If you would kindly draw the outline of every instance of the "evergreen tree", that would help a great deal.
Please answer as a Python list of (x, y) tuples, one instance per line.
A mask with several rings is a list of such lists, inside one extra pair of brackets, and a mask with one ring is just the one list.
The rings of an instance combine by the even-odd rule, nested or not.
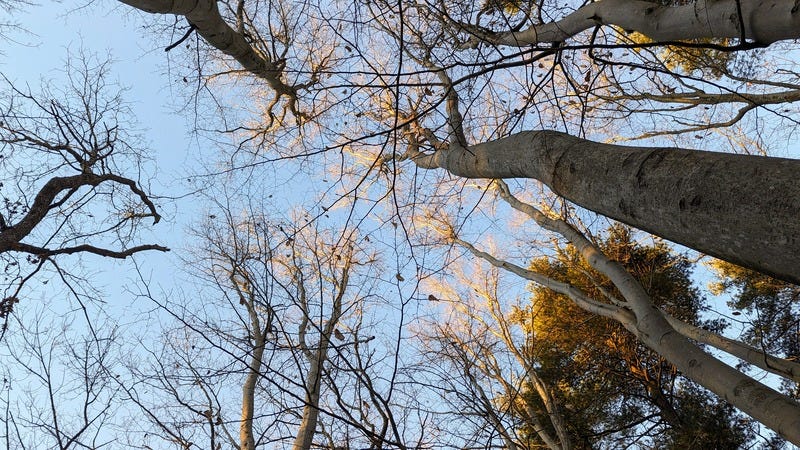
[[(570, 300), (545, 288), (535, 286), (529, 311), (516, 311), (515, 320), (523, 322), (531, 337), (528, 351), (538, 367), (538, 375), (554, 388), (563, 409), (576, 448), (592, 448), (637, 440), (657, 448), (735, 448), (749, 441), (753, 437), (749, 423), (730, 406), (714, 399), (703, 389), (685, 378), (667, 361), (644, 346), (618, 323), (582, 310)], [(658, 307), (686, 322), (719, 331), (721, 324), (701, 318), (704, 299), (690, 281), (691, 263), (683, 257), (673, 253), (662, 241), (649, 246), (636, 242), (629, 229), (614, 225), (599, 244), (605, 253), (625, 266), (642, 284)], [(559, 249), (555, 258), (541, 258), (531, 262), (532, 269), (554, 279), (574, 285), (596, 300), (607, 302), (620, 297), (610, 282), (581, 259), (573, 247)], [(529, 390), (523, 401), (534, 402), (534, 410), (544, 411)], [(523, 431), (534, 447), (540, 444), (533, 433)]]

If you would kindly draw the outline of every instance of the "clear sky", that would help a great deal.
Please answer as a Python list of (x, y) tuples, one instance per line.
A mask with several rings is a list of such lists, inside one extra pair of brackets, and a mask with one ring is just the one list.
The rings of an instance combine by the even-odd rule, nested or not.
[[(75, 54), (82, 50), (101, 59), (108, 55), (113, 60), (111, 78), (127, 89), (123, 96), (130, 105), (147, 146), (145, 153), (152, 161), (144, 171), (153, 175), (151, 191), (157, 195), (178, 196), (186, 192), (185, 175), (191, 172), (197, 153), (197, 143), (187, 131), (186, 118), (170, 107), (172, 80), (169, 75), (166, 53), (143, 31), (135, 13), (115, 2), (97, 2), (75, 9), (75, 4), (48, 2), (24, 8), (13, 17), (25, 31), (10, 34), (2, 48), (0, 71), (16, 83), (28, 83), (35, 92), (40, 81), (59, 83), (68, 52)], [(181, 246), (181, 235), (195, 210), (193, 202), (160, 201), (165, 219), (150, 230), (148, 224), (139, 242), (156, 242), (174, 248)], [(96, 282), (112, 298), (118, 295), (124, 281), (134, 276), (128, 262), (117, 262), (97, 257), (84, 259), (98, 275)], [(145, 272), (154, 274), (156, 281), (170, 284), (172, 271), (177, 267), (174, 254), (169, 256), (152, 253), (146, 256)]]

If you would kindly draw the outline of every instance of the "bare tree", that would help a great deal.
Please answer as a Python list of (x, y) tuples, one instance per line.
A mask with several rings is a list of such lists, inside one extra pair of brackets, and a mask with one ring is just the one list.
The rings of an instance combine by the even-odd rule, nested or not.
[(186, 291), (179, 297), (161, 299), (149, 292), (145, 294), (176, 321), (150, 351), (149, 365), (132, 367), (137, 382), (127, 390), (130, 397), (139, 404), (157, 436), (179, 448), (219, 448), (228, 446), (250, 450), (278, 445), (299, 449), (356, 445), (390, 445), (405, 447), (406, 436), (399, 434), (397, 421), (407, 413), (386, 392), (400, 389), (377, 378), (392, 360), (382, 360), (371, 346), (376, 336), (365, 334), (370, 311), (381, 298), (374, 291), (378, 259), (367, 242), (359, 242), (355, 230), (327, 231), (273, 219), (249, 207), (241, 215), (231, 203), (221, 204), (197, 230), (200, 245), (193, 252), (195, 257), (188, 263), (197, 291)]
[[(719, 1), (663, 2), (604, 0), (589, 4), (524, 4), (520, 2), (361, 2), (310, 6), (305, 2), (279, 1), (179, 3), (154, 0), (131, 0), (124, 3), (152, 14), (177, 16), (200, 35), (199, 46), (216, 55), (214, 75), (198, 72), (198, 80), (253, 80), (226, 93), (247, 116), (239, 122), (220, 119), (218, 128), (240, 143), (222, 171), (245, 169), (256, 173), (263, 165), (298, 158), (300, 169), (337, 182), (314, 206), (322, 217), (331, 207), (346, 203), (357, 220), (367, 222), (380, 207), (394, 216), (383, 225), (401, 229), (416, 250), (427, 244), (421, 211), (453, 219), (444, 237), (496, 265), (569, 296), (588, 311), (615, 319), (684, 373), (797, 443), (797, 404), (721, 363), (686, 337), (736, 350), (738, 356), (759, 360), (759, 351), (672, 321), (655, 308), (640, 285), (576, 229), (546, 209), (532, 210), (501, 187), (501, 198), (534, 218), (539, 227), (564, 236), (585, 256), (594, 269), (611, 278), (619, 292), (606, 302), (591, 301), (567, 284), (554, 282), (485, 252), (469, 239), (471, 224), (501, 232), (486, 179), (518, 179), (523, 192), (534, 194), (550, 208), (574, 209), (574, 204), (714, 256), (796, 283), (800, 283), (796, 212), (800, 209), (796, 159), (733, 154), (743, 146), (752, 154), (770, 154), (769, 144), (789, 135), (797, 124), (797, 66), (780, 55), (800, 35), (796, 2)], [(416, 275), (442, 270), (435, 258), (417, 262)], [(777, 364), (761, 363), (782, 373), (793, 373), (791, 360)], [(653, 139), (635, 147), (613, 143), (628, 139)], [(564, 217), (593, 218), (585, 210)], [(284, 113), (276, 115), (272, 108), (284, 101)], [(292, 113), (296, 123), (279, 120)]]
[(112, 374), (118, 362), (118, 337), (116, 328), (98, 320), (92, 328), (81, 327), (81, 313), (68, 314), (58, 320), (44, 312), (40, 305), (33, 314), (22, 314), (26, 321), (18, 320), (21, 315), (15, 315), (17, 332), (3, 340), (2, 357), (4, 361), (3, 368), (1, 439), (7, 449), (56, 448), (62, 450), (84, 448), (102, 448), (114, 441), (117, 415), (122, 406), (122, 397)]
[[(796, 253), (790, 236), (797, 235), (792, 214), (799, 206), (790, 200), (798, 197), (792, 175), (798, 170), (795, 160), (744, 157), (663, 147), (620, 147), (591, 141), (580, 137), (543, 129), (510, 133), (500, 139), (480, 139), (473, 143), (465, 134), (448, 132), (434, 140), (433, 126), (417, 128), (415, 140), (433, 153), (420, 153), (417, 143), (408, 155), (419, 168), (442, 168), (456, 176), (470, 178), (531, 178), (545, 183), (557, 193), (579, 205), (698, 250), (789, 281), (798, 282)], [(452, 65), (469, 64), (469, 48), (477, 48), (479, 56), (490, 46), (537, 47), (532, 54), (509, 65), (531, 64), (554, 55), (557, 63), (571, 40), (588, 51), (623, 46), (614, 30), (636, 31), (658, 42), (674, 43), (679, 40), (739, 38), (739, 47), (726, 48), (732, 51), (798, 38), (795, 2), (787, 0), (766, 5), (756, 1), (694, 2), (683, 5), (664, 5), (643, 1), (612, 0), (595, 3), (566, 12), (512, 8), (505, 22), (490, 18), (487, 11), (447, 4), (365, 5), (362, 12), (375, 17), (375, 21), (347, 25), (352, 30), (374, 32), (400, 44), (401, 54), (422, 56), (421, 64), (410, 70), (432, 70), (425, 62), (438, 57), (437, 67)], [(167, 2), (130, 0), (127, 4), (151, 13), (184, 15), (199, 30), (219, 29), (218, 33), (200, 32), (211, 45), (236, 58), (249, 73), (265, 79), (279, 96), (287, 95), (292, 106), (295, 98), (279, 78), (278, 67), (262, 68), (264, 64), (274, 64), (275, 56), (255, 58), (259, 46), (277, 45), (307, 52), (306, 43), (294, 43), (279, 33), (251, 44), (247, 40), (257, 32), (244, 26), (243, 17), (252, 18), (247, 24), (258, 25), (243, 3), (228, 6), (230, 25), (216, 6), (204, 8), (175, 5)], [(392, 123), (393, 127), (409, 125), (410, 118), (419, 123), (460, 88), (456, 83), (444, 84), (445, 95), (429, 107), (414, 110)], [(497, 62), (480, 61), (491, 73), (515, 56), (500, 54)], [(292, 23), (312, 25), (313, 14), (292, 14)], [(296, 67), (316, 81), (317, 66), (311, 70)], [(596, 30), (587, 44), (581, 43), (582, 33)], [(348, 21), (328, 19), (329, 26), (340, 27)], [(450, 130), (464, 130), (462, 123), (450, 123)], [(439, 54), (459, 50), (449, 61)], [(743, 99), (752, 105), (762, 104), (745, 94)], [(621, 60), (617, 65), (641, 68), (636, 64)], [(449, 122), (460, 122), (462, 114), (450, 115)], [(468, 74), (457, 81), (462, 84), (477, 76)], [(422, 96), (411, 96), (411, 105), (419, 104)], [(381, 77), (386, 73), (374, 64), (375, 75)], [(492, 31), (489, 27), (512, 27), (507, 31)], [(591, 55), (613, 66), (614, 60)], [(297, 32), (297, 28), (282, 28), (283, 33)], [(423, 80), (428, 87), (441, 85)], [(782, 101), (793, 101), (791, 96), (782, 96)], [(764, 192), (774, 192), (774, 197), (764, 197)], [(406, 102), (394, 101), (405, 109)], [(563, 16), (553, 21), (543, 18)]]
[[(474, 444), (490, 440), (493, 434), (509, 450), (531, 448), (525, 432), (535, 434), (550, 450), (573, 449), (573, 444), (561, 405), (555, 396), (553, 388), (540, 377), (534, 360), (529, 353), (530, 341), (536, 338), (518, 330), (510, 311), (521, 308), (502, 299), (500, 273), (497, 269), (484, 271), (473, 263), (470, 268), (450, 268), (455, 272), (454, 283), (429, 287), (436, 293), (434, 301), (445, 303), (449, 312), (429, 323), (424, 321), (417, 331), (427, 351), (425, 365), (429, 371), (438, 373), (437, 385), (444, 401), (453, 404), (451, 411), (457, 421), (465, 421), (475, 427)], [(530, 388), (545, 408), (541, 411), (524, 398)], [(468, 275), (473, 269), (481, 270), (480, 276)], [(522, 423), (532, 425), (527, 431)]]
[(6, 267), (3, 280), (4, 298), (0, 303), (0, 317), (7, 318), (20, 297), (25, 283), (43, 268), (50, 267), (66, 282), (70, 282), (71, 271), (62, 268), (57, 261), (69, 255), (89, 254), (119, 259), (147, 250), (167, 251), (165, 247), (153, 244), (133, 245), (141, 221), (152, 219), (155, 224), (161, 219), (155, 204), (139, 177), (144, 157), (135, 136), (124, 129), (132, 126), (126, 105), (108, 77), (109, 63), (82, 55), (69, 59), (65, 73), (66, 84), (63, 89), (44, 86), (41, 93), (35, 93), (4, 78), (5, 93), (0, 100), (0, 144), (2, 175), (0, 187), (3, 197), (0, 214), (0, 255)]
[[(800, 418), (800, 407), (795, 401), (784, 395), (727, 365), (690, 341), (689, 336), (695, 338), (697, 334), (683, 334), (676, 330), (690, 330), (694, 327), (681, 326), (675, 327), (669, 324), (679, 322), (655, 306), (639, 282), (618, 263), (609, 258), (575, 228), (562, 220), (549, 217), (533, 206), (514, 197), (504, 183), (498, 181), (500, 196), (514, 208), (527, 215), (543, 227), (567, 238), (591, 267), (609, 278), (620, 294), (607, 293), (608, 303), (595, 301), (572, 285), (551, 279), (544, 275), (496, 257), (457, 237), (451, 229), (445, 228), (444, 232), (457, 243), (491, 264), (567, 296), (583, 309), (619, 322), (642, 342), (672, 363), (686, 376), (713, 392), (792, 442), (797, 442), (800, 438), (796, 436), (797, 422)], [(755, 359), (764, 357), (757, 354), (750, 354)], [(746, 356), (741, 352), (736, 356)], [(786, 360), (784, 364), (794, 364)], [(747, 347), (741, 344), (736, 347)]]

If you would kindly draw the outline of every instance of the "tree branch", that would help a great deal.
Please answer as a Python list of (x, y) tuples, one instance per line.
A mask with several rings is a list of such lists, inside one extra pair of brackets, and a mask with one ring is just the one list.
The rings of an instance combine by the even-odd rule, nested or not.
[(282, 66), (271, 60), (268, 55), (256, 51), (248, 42), (243, 34), (239, 33), (230, 26), (221, 15), (216, 0), (119, 0), (123, 3), (148, 13), (157, 14), (173, 14), (185, 16), (188, 22), (196, 28), (197, 33), (203, 37), (205, 41), (225, 54), (233, 58), (246, 70), (257, 77), (263, 79), (277, 94), (276, 101), (285, 96), (288, 100), (288, 107), (297, 118), (304, 117), (297, 107), (297, 95), (296, 88), (285, 83), (282, 79)]
[(768, 2), (753, 0), (700, 0), (677, 6), (667, 6), (647, 1), (625, 0), (603, 0), (587, 4), (557, 21), (535, 25), (523, 31), (493, 33), (472, 25), (468, 31), (474, 35), (473, 41), (477, 40), (493, 44), (519, 47), (564, 41), (599, 25), (614, 25), (628, 32), (635, 31), (643, 34), (656, 41), (674, 41), (704, 38), (747, 38), (766, 44), (800, 37), (800, 14), (793, 14), (794, 0), (783, 0)]
[(44, 257), (59, 255), (81, 253), (88, 253), (95, 254), (100, 256), (118, 259), (124, 259), (129, 257), (136, 253), (144, 251), (153, 250), (164, 252), (171, 250), (166, 247), (154, 244), (149, 244), (132, 247), (124, 250), (114, 250), (102, 248), (86, 244), (70, 247), (50, 249), (22, 243), (18, 243), (10, 248), (11, 251), (16, 251)]

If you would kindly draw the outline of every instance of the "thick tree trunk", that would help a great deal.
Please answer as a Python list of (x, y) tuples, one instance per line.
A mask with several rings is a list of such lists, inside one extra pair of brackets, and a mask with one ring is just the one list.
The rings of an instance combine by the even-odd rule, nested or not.
[(679, 6), (666, 6), (650, 1), (624, 0), (602, 0), (587, 5), (557, 21), (533, 26), (523, 31), (483, 35), (479, 32), (478, 37), (485, 41), (495, 44), (514, 46), (527, 46), (550, 42), (562, 42), (586, 30), (592, 29), (599, 25), (615, 25), (627, 31), (637, 31), (657, 41), (689, 40), (699, 38), (738, 38), (742, 36), (764, 44), (800, 37), (800, 8), (795, 0), (700, 0)]
[(446, 169), (455, 175), (470, 178), (531, 178), (541, 181), (558, 194), (583, 207), (699, 251), (790, 282), (800, 284), (800, 180), (800, 160), (740, 155), (674, 148), (634, 147), (597, 143), (554, 131), (530, 131), (463, 149), (454, 149), (414, 158), (421, 167)]

